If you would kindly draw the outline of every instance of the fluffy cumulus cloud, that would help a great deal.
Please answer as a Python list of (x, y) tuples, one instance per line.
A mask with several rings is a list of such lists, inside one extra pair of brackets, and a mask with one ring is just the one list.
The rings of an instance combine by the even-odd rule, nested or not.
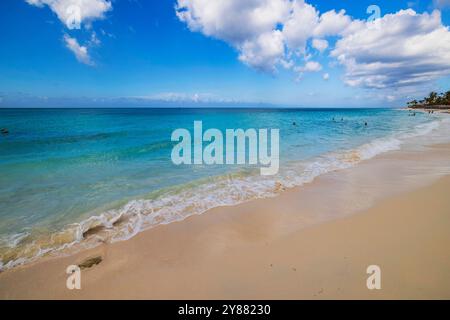
[[(177, 0), (176, 12), (179, 19), (187, 24), (191, 31), (199, 32), (211, 37), (225, 41), (238, 50), (240, 60), (246, 64), (255, 68), (267, 71), (275, 71), (278, 64), (287, 67), (292, 67), (295, 59), (304, 54), (309, 39), (314, 36), (320, 36), (334, 35), (342, 31), (351, 23), (350, 18), (346, 16), (344, 11), (337, 13), (333, 11), (320, 15), (316, 8), (302, 0), (219, 0), (215, 1), (203, 0)], [(325, 50), (326, 40), (318, 39), (316, 43), (320, 50)]]
[(318, 13), (314, 7), (302, 1), (293, 1), (291, 11), (290, 9), (290, 14), (284, 22), (283, 27), (283, 34), (285, 38), (287, 46), (293, 51), (297, 53), (304, 53), (307, 42), (312, 35), (314, 30), (317, 26), (319, 21), (319, 17)]
[(314, 34), (317, 36), (329, 36), (338, 35), (346, 31), (350, 25), (352, 21), (350, 17), (346, 14), (345, 10), (341, 10), (337, 13), (335, 10), (331, 10), (322, 14), (318, 23), (314, 30)]
[(81, 24), (90, 22), (94, 20), (103, 18), (105, 13), (112, 8), (111, 2), (106, 0), (26, 0), (27, 3), (40, 7), (47, 6), (54, 12), (62, 23), (66, 25), (69, 29), (80, 28)]
[(245, 1), (239, 0), (215, 1), (205, 0), (178, 0), (176, 13), (180, 20), (186, 22), (191, 30), (195, 31), (199, 31), (209, 36), (224, 40), (233, 44), (241, 44), (245, 41), (263, 34), (272, 32), (277, 24), (284, 21), (289, 12), (288, 0), (249, 0)]
[(357, 22), (358, 26), (351, 32), (338, 41), (331, 55), (336, 58), (345, 68), (345, 82), (352, 86), (358, 86), (370, 88), (382, 88), (414, 86), (431, 81), (450, 74), (450, 29), (442, 24), (440, 12), (418, 14), (409, 8), (393, 14), (387, 14), (374, 24)]
[(285, 51), (284, 46), (282, 33), (278, 30), (274, 30), (274, 31), (262, 34), (254, 39), (245, 41), (239, 46), (240, 52), (239, 59), (248, 65), (266, 70), (274, 70), (274, 66), (279, 62)]
[[(225, 41), (238, 51), (240, 61), (257, 69), (273, 72), (280, 66), (298, 73), (322, 71), (322, 66), (317, 62), (309, 60), (318, 52), (323, 53), (330, 48), (330, 59), (336, 61), (344, 67), (344, 80), (348, 85), (367, 88), (412, 87), (450, 75), (450, 35), (449, 28), (443, 25), (439, 11), (419, 14), (410, 9), (388, 14), (373, 22), (352, 19), (344, 10), (339, 11), (333, 10), (321, 13), (313, 6), (302, 0), (214, 0), (178, 0), (176, 7), (177, 17), (195, 32), (200, 32), (207, 36)], [(441, 7), (448, 0), (437, 0)], [(324, 80), (330, 78), (326, 73)]]
[(179, 19), (187, 24), (190, 29), (218, 39), (223, 40), (235, 47), (239, 52), (239, 59), (250, 66), (271, 71), (284, 55), (284, 43), (283, 34), (275, 27), (285, 20), (289, 13), (288, 1), (282, 0), (249, 0), (245, 1), (237, 0), (220, 1), (198, 0), (178, 0), (176, 13)]

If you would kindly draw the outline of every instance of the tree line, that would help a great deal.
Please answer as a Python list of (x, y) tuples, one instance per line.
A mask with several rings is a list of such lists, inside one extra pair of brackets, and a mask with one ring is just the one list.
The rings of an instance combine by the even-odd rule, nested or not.
[(414, 100), (407, 102), (408, 107), (422, 107), (441, 106), (450, 106), (450, 91), (443, 93), (437, 94), (439, 93), (432, 91), (428, 96), (423, 99), (418, 101)]

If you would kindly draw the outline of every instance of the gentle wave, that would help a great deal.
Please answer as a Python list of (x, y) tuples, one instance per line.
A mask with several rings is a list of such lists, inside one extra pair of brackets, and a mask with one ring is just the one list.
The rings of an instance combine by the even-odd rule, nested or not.
[(345, 151), (328, 153), (306, 162), (300, 162), (287, 164), (276, 178), (257, 175), (258, 170), (237, 174), (229, 174), (194, 182), (149, 195), (148, 199), (134, 200), (130, 201), (120, 208), (106, 211), (101, 214), (93, 216), (79, 223), (70, 225), (60, 232), (47, 235), (34, 237), (28, 232), (15, 235), (8, 238), (0, 239), (0, 270), (8, 269), (34, 260), (48, 254), (61, 254), (95, 246), (101, 243), (110, 243), (126, 240), (131, 238), (141, 231), (160, 225), (180, 221), (190, 216), (201, 214), (214, 207), (235, 205), (255, 199), (275, 196), (286, 188), (298, 187), (311, 182), (319, 176), (334, 171), (349, 168), (363, 161), (389, 151), (399, 150), (404, 142), (415, 137), (426, 135), (438, 128), (445, 119), (416, 126), (414, 130), (395, 134), (388, 137), (373, 140), (354, 149)]

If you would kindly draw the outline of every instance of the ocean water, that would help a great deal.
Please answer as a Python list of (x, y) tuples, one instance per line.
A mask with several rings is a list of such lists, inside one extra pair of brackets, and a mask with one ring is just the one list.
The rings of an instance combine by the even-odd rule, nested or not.
[[(231, 205), (259, 198), (276, 196), (282, 188), (300, 186), (327, 172), (354, 166), (381, 153), (399, 149), (409, 140), (436, 132), (448, 124), (441, 116), (422, 113), (410, 116), (409, 111), (386, 109), (143, 109), (0, 109), (0, 128), (9, 128), (9, 135), (0, 135), (0, 270), (13, 267), (44, 255), (62, 253), (73, 247), (89, 247), (104, 241), (111, 242), (126, 240), (145, 229), (183, 219), (194, 214), (200, 214), (216, 206)], [(193, 122), (202, 120), (204, 130), (209, 128), (226, 129), (271, 128), (280, 129), (280, 170), (276, 176), (260, 176), (259, 166), (215, 165), (174, 165), (171, 160), (171, 151), (175, 143), (170, 140), (172, 131), (178, 128), (185, 128), (193, 132)]]

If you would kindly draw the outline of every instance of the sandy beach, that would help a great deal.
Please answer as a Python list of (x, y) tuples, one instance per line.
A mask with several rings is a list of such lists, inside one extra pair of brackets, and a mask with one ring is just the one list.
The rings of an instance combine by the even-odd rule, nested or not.
[[(450, 300), (450, 0), (358, 2), (354, 1), (284, 0), (213, 0), (127, 1), (105, 0), (8, 0), (0, 2), (1, 31), (0, 68), (0, 302), (23, 300), (151, 300), (155, 306), (176, 305), (179, 316), (219, 316), (214, 301), (273, 301), (254, 310), (244, 303), (232, 304), (222, 315), (277, 315), (276, 300), (287, 301), (295, 314), (303, 300)], [(188, 306), (193, 299), (205, 306)]]
[[(450, 299), (450, 199), (448, 195), (450, 176), (424, 175), (411, 175), (422, 167), (427, 172), (426, 164), (435, 166), (444, 165), (450, 154), (450, 145), (437, 145), (424, 152), (393, 152), (362, 163), (355, 168), (325, 175), (310, 184), (283, 192), (275, 198), (257, 200), (231, 207), (216, 208), (202, 215), (190, 217), (183, 221), (150, 229), (127, 241), (104, 245), (67, 257), (43, 259), (31, 265), (15, 268), (0, 274), (0, 299), (7, 299), (237, 299)], [(101, 256), (102, 262), (82, 271), (81, 290), (66, 289), (66, 266), (83, 263), (86, 259)], [(368, 290), (366, 286), (366, 270), (369, 265), (378, 265), (381, 269), (381, 290)], [(323, 220), (316, 219), (322, 213)]]

